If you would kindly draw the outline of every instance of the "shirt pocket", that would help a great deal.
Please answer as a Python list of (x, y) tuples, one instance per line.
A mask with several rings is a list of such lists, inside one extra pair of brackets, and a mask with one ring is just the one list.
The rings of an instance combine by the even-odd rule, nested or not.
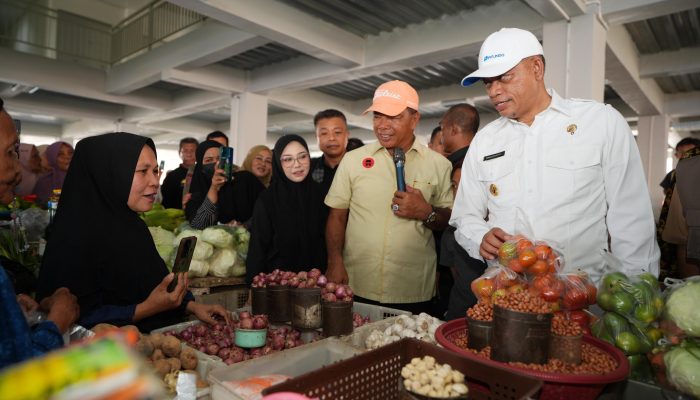
[(434, 198), (435, 199), (437, 195), (436, 191), (437, 185), (435, 178), (423, 177), (418, 176), (413, 179), (409, 182), (406, 183), (416, 189), (420, 190), (425, 200), (430, 204)]
[(601, 147), (592, 145), (578, 145), (553, 148), (548, 152), (546, 158), (544, 179), (545, 185), (550, 191), (548, 198), (553, 199), (558, 199), (569, 212), (576, 214), (584, 213), (588, 207), (593, 206), (597, 198), (604, 195), (604, 185), (601, 158)]
[(520, 186), (516, 169), (518, 162), (519, 154), (514, 146), (510, 146), (505, 152), (503, 156), (480, 162), (480, 166), (477, 172), (477, 178), (488, 191), (489, 207), (505, 209), (512, 206), (520, 190)]

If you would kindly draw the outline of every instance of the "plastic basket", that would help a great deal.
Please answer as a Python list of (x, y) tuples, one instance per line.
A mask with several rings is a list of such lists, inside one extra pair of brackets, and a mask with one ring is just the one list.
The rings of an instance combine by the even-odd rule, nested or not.
[(363, 351), (341, 342), (337, 339), (331, 338), (312, 343), (304, 346), (273, 353), (266, 356), (218, 368), (207, 376), (212, 388), (211, 394), (213, 400), (239, 398), (223, 383), (227, 381), (241, 380), (255, 376), (271, 374), (280, 374), (294, 377), (351, 357)]
[(495, 366), (518, 372), (534, 378), (542, 380), (544, 384), (538, 398), (544, 400), (564, 399), (571, 400), (581, 400), (596, 399), (607, 384), (615, 383), (625, 380), (629, 373), (629, 362), (622, 352), (610, 344), (589, 335), (583, 335), (583, 342), (594, 346), (611, 355), (618, 364), (618, 368), (608, 374), (602, 375), (581, 375), (541, 372), (525, 368), (518, 367), (481, 357), (454, 344), (449, 338), (458, 333), (466, 330), (466, 321), (463, 317), (446, 323), (439, 327), (435, 335), (438, 342), (447, 349), (471, 359), (480, 361), (486, 365)]
[(316, 398), (320, 400), (343, 399), (373, 399), (382, 400), (399, 398), (399, 380), (401, 368), (415, 357), (432, 356), (440, 363), (447, 363), (464, 374), (469, 388), (469, 399), (518, 399), (530, 396), (537, 392), (542, 385), (541, 381), (521, 374), (464, 357), (431, 344), (407, 338), (306, 374), (271, 387), (263, 391), (265, 395), (278, 392), (294, 392), (303, 394), (310, 398)]
[(400, 315), (412, 315), (411, 312), (406, 311), (392, 308), (368, 304), (365, 303), (353, 302), (353, 307), (352, 311), (361, 315), (365, 317), (369, 316), (371, 322), (381, 321), (382, 320)]

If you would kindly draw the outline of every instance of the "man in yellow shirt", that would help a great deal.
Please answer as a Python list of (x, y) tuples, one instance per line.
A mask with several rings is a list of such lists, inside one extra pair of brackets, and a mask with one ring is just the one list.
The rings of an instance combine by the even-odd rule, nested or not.
[[(414, 132), (420, 117), (418, 110), (418, 94), (410, 85), (401, 81), (392, 81), (383, 84), (376, 90), (372, 105), (365, 113), (372, 111), (374, 131), (378, 141), (346, 154), (339, 166), (325, 202), (330, 208), (326, 231), (328, 254), (327, 276), (331, 281), (349, 283), (359, 301), (405, 309), (416, 313), (428, 310), (435, 289), (436, 257), (432, 230), (444, 230), (450, 217), (453, 197), (450, 187), (451, 165), (447, 159), (417, 141)], [(395, 148), (401, 148), (405, 153), (405, 192), (397, 191), (397, 175), (393, 157)]]

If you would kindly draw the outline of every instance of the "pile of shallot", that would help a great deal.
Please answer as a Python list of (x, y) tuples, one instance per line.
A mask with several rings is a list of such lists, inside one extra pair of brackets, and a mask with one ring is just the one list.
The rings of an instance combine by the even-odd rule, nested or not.
[(353, 315), (353, 328), (356, 328), (364, 325), (370, 322), (370, 317), (368, 316), (364, 317), (360, 314), (356, 312), (353, 312), (352, 317)]
[(289, 271), (283, 271), (276, 269), (268, 274), (260, 273), (254, 277), (251, 285), (252, 287), (283, 286), (287, 286), (295, 288), (311, 288), (324, 287), (328, 281), (325, 275), (323, 275), (319, 269), (315, 268), (308, 271), (302, 271), (297, 273)]
[(334, 302), (339, 301), (351, 302), (353, 301), (354, 293), (351, 288), (347, 285), (341, 284), (337, 284), (333, 282), (328, 282), (322, 289), (321, 295), (323, 300), (327, 302)]
[(231, 326), (222, 321), (212, 325), (202, 323), (189, 326), (180, 332), (170, 331), (164, 335), (178, 337), (192, 347), (206, 354), (219, 357), (228, 365), (253, 358), (257, 358), (274, 352), (299, 346), (305, 344), (301, 339), (301, 332), (286, 326), (268, 329), (266, 343), (263, 347), (248, 349), (240, 348), (234, 344), (235, 328), (248, 329), (263, 329), (268, 328), (267, 316), (263, 315), (252, 315), (246, 311), (239, 313), (239, 320), (233, 320)]

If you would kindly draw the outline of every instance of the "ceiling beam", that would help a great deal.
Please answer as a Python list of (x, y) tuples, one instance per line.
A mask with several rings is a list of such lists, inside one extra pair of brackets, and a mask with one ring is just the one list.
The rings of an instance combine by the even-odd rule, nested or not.
[(153, 49), (132, 59), (112, 67), (107, 76), (107, 91), (116, 94), (125, 94), (160, 81), (162, 71), (176, 68), (187, 70), (204, 66), (243, 52), (267, 43), (266, 39), (238, 30), (216, 21), (208, 20), (190, 33)]
[(358, 115), (353, 112), (352, 103), (314, 90), (305, 90), (301, 91), (294, 91), (276, 92), (268, 94), (268, 103), (280, 107), (303, 114), (314, 115), (319, 111), (330, 108), (336, 109), (344, 113), (346, 117), (348, 125), (368, 129), (372, 129), (372, 122), (369, 117)]
[(640, 77), (640, 61), (635, 45), (626, 29), (620, 25), (610, 27), (607, 33), (606, 62), (605, 77), (608, 82), (628, 105), (640, 115), (653, 115), (662, 114), (664, 109), (664, 94), (656, 82), (652, 79)]
[(584, 14), (586, 10), (586, 6), (584, 2), (580, 0), (524, 0), (529, 6), (535, 10), (545, 19), (551, 22), (563, 19), (567, 19)]
[(188, 71), (184, 71), (179, 69), (169, 69), (162, 72), (160, 78), (161, 80), (179, 85), (203, 90), (207, 90), (221, 93), (232, 94), (240, 93), (246, 91), (246, 75), (245, 71), (240, 70), (216, 64), (213, 64), (208, 66)]
[(492, 5), (479, 7), (472, 11), (444, 16), (440, 18), (367, 38), (365, 61), (363, 65), (350, 68), (342, 68), (304, 57), (259, 68), (251, 72), (248, 90), (257, 93), (265, 93), (272, 90), (287, 89), (298, 90), (426, 65), (457, 58), (477, 55), (484, 39), (495, 30), (493, 16), (498, 15), (498, 26), (512, 26), (530, 30), (541, 36), (543, 18), (522, 2), (500, 1)]
[(650, 78), (674, 76), (697, 73), (700, 72), (700, 47), (693, 47), (691, 48), (684, 48), (674, 51), (666, 51), (658, 53), (642, 55), (640, 57), (640, 78)]
[(115, 121), (122, 117), (123, 106), (77, 98), (71, 98), (54, 94), (42, 92), (39, 92), (32, 95), (25, 94), (4, 100), (8, 109), (30, 114), (35, 114), (53, 116), (62, 119), (83, 119), (83, 118), (100, 120)]
[(167, 92), (151, 88), (147, 88), (123, 95), (108, 94), (105, 88), (106, 74), (101, 70), (81, 65), (71, 61), (56, 60), (34, 55), (19, 52), (0, 46), (0, 81), (36, 86), (44, 90), (113, 103), (158, 110), (168, 109), (171, 105), (171, 98)]
[(318, 18), (312, 16), (288, 5), (274, 0), (209, 0), (205, 1), (193, 0), (169, 0), (170, 2), (227, 24), (280, 43), (328, 63), (348, 67), (359, 65), (364, 62), (364, 39)]
[(673, 117), (697, 117), (700, 109), (700, 91), (692, 91), (694, 92), (689, 92), (673, 94), (667, 94), (665, 97), (665, 113)]
[(607, 0), (601, 1), (602, 13), (604, 18), (608, 24), (615, 25), (619, 25), (652, 18), (697, 8), (698, 4), (697, 0)]
[(138, 109), (127, 107), (124, 114), (124, 121), (128, 122), (145, 124), (168, 120), (224, 106), (230, 103), (230, 95), (206, 91), (186, 89), (173, 100), (173, 105), (170, 109), (158, 112), (153, 112), (148, 110)]

